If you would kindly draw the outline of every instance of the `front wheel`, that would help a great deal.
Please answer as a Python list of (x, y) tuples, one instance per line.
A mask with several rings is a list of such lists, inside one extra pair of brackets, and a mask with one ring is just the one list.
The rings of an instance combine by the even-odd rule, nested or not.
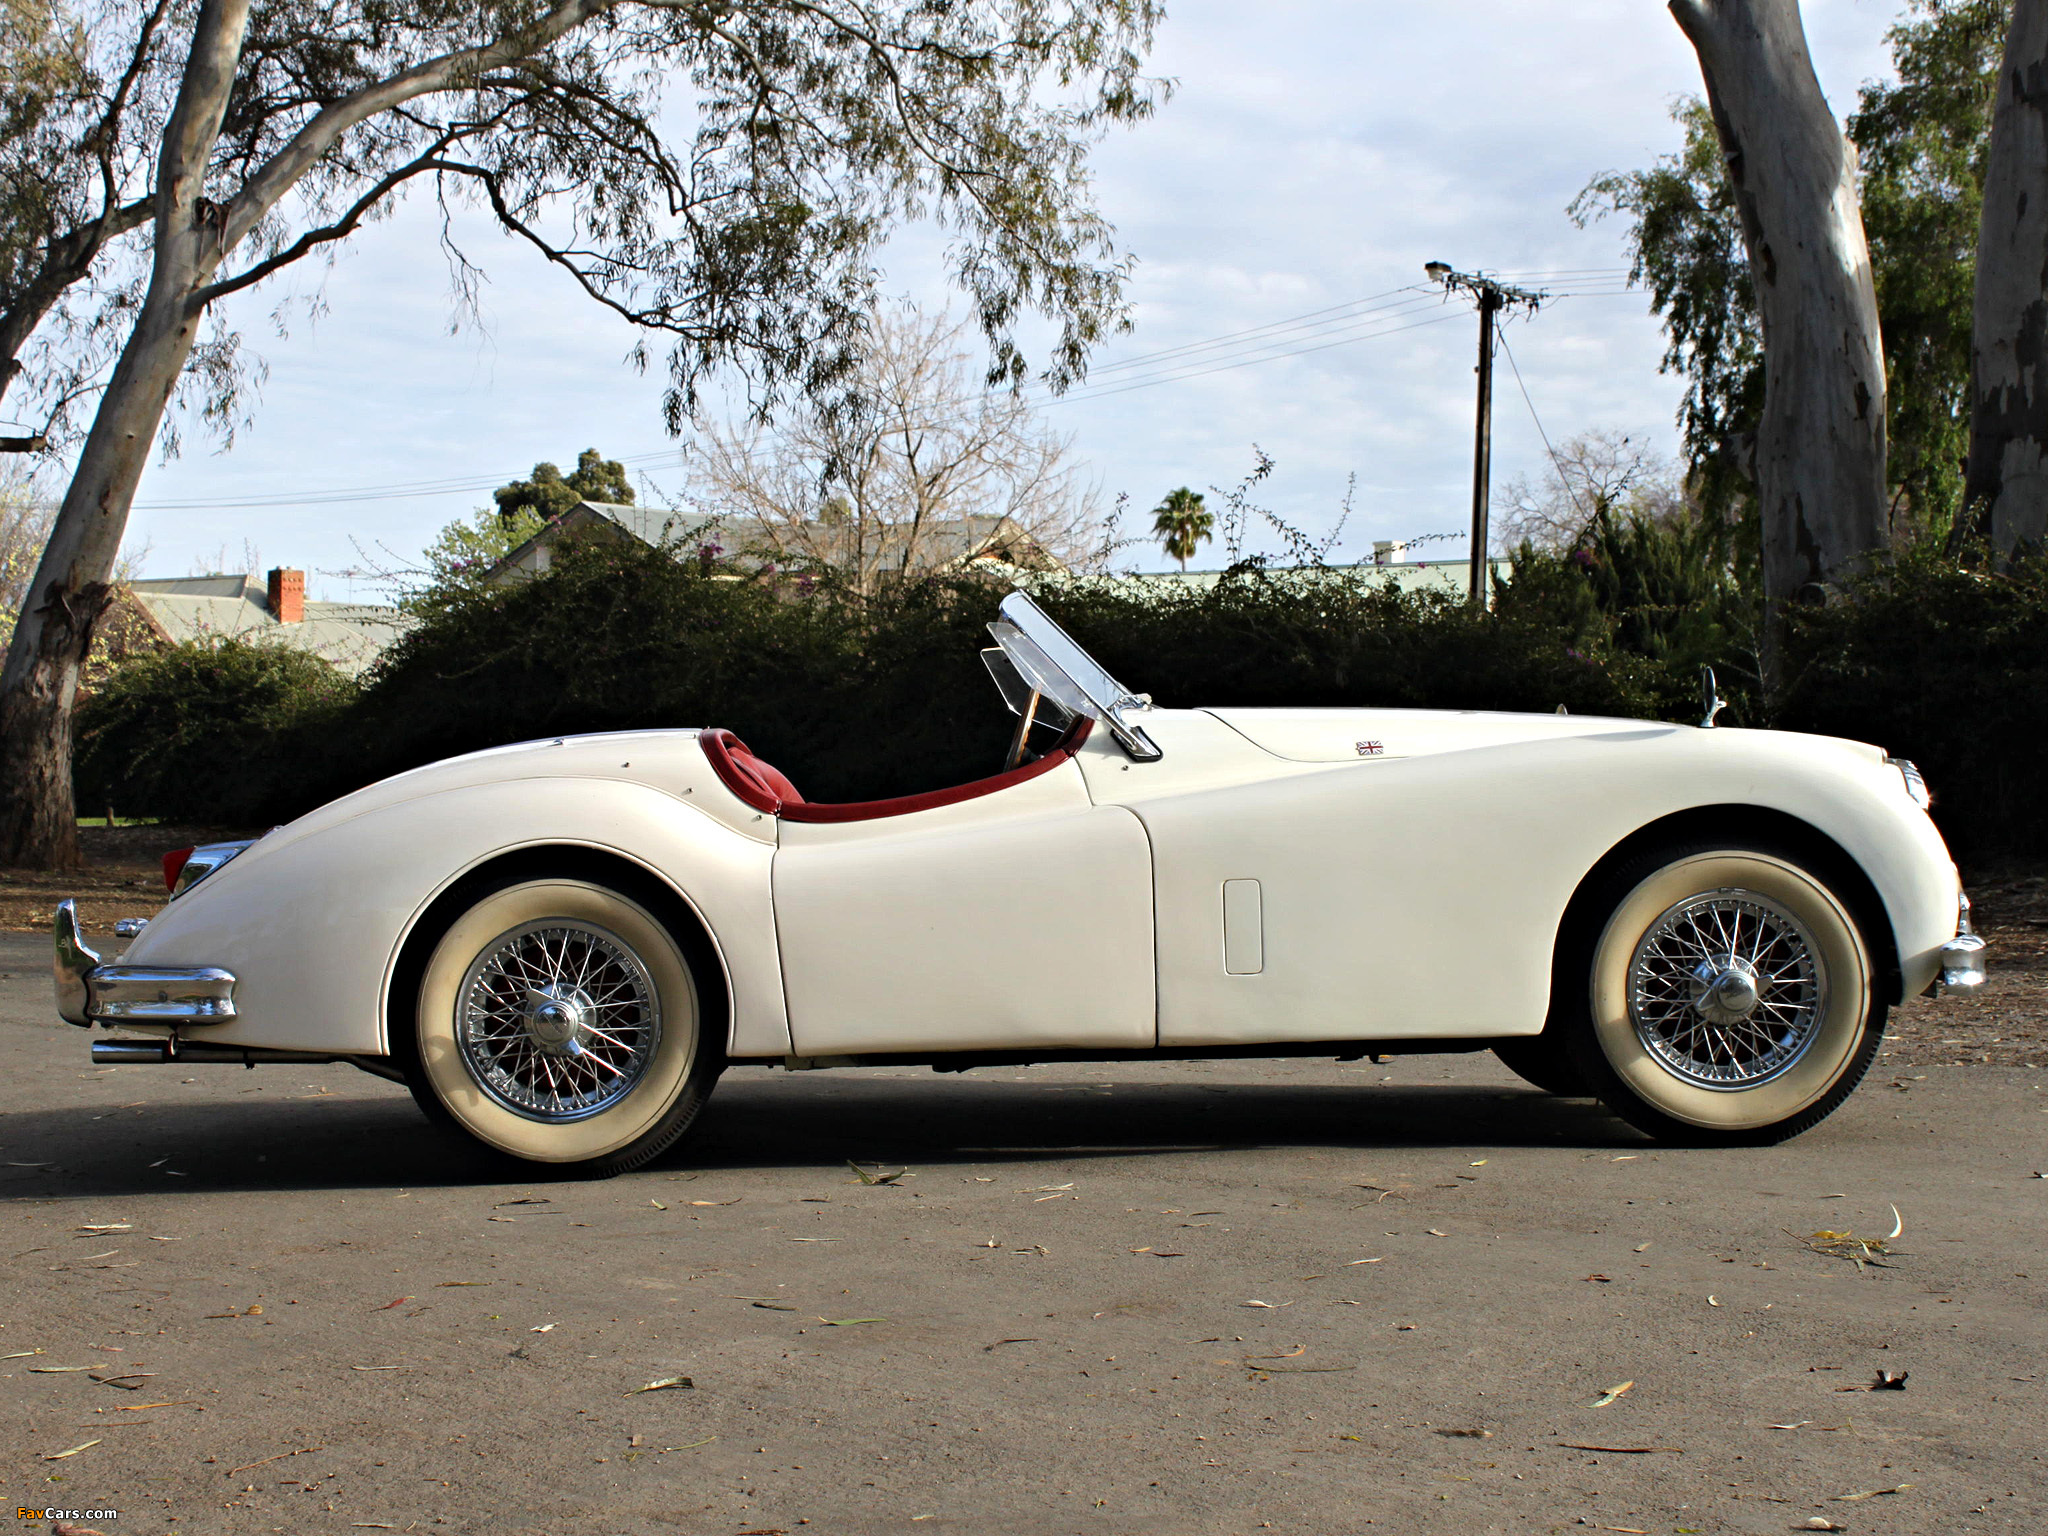
[(602, 1176), (637, 1168), (683, 1137), (707, 1098), (724, 1063), (720, 1042), (708, 1037), (701, 979), (675, 934), (648, 906), (654, 892), (628, 894), (584, 879), (510, 875), (479, 890), (436, 940), (419, 978), (408, 1078), (417, 1102), (435, 1119), (508, 1156)]
[(1887, 1011), (1874, 974), (1870, 947), (1849, 902), (1798, 854), (1789, 849), (1706, 845), (1664, 850), (1640, 857), (1616, 871), (1597, 895), (1595, 926), (1582, 934), (1574, 964), (1585, 981), (1587, 1005), (1566, 1031), (1572, 1062), (1612, 1111), (1653, 1137), (1695, 1144), (1769, 1144), (1799, 1134), (1829, 1115), (1858, 1084), (1878, 1050)]

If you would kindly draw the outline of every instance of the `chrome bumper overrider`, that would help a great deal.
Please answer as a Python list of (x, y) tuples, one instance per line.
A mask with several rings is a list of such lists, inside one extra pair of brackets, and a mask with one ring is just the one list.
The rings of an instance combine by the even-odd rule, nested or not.
[(235, 1019), (235, 976), (223, 968), (103, 964), (80, 936), (74, 902), (68, 899), (58, 906), (54, 928), (55, 951), (53, 965), (57, 1007), (61, 1016), (74, 1025), (163, 1024), (217, 1024)]
[(1985, 941), (1973, 931), (1970, 917), (1971, 905), (1966, 893), (1959, 896), (1957, 935), (1940, 948), (1941, 972), (1937, 985), (1940, 990), (1952, 992), (1972, 992), (1982, 987), (1986, 979), (1984, 957)]

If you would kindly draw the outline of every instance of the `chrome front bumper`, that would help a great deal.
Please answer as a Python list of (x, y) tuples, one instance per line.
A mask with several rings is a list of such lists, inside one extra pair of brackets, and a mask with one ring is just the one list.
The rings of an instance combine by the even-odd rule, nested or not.
[(78, 1026), (134, 1024), (219, 1024), (235, 1019), (235, 976), (223, 968), (103, 964), (80, 936), (74, 901), (66, 900), (58, 906), (54, 928), (55, 949), (53, 967), (58, 1013), (69, 1022)]
[(1957, 936), (1944, 944), (1939, 951), (1941, 971), (1934, 990), (1949, 992), (1975, 992), (1987, 981), (1984, 957), (1986, 942), (1974, 933), (1971, 923), (1971, 904), (1966, 894), (1959, 894)]

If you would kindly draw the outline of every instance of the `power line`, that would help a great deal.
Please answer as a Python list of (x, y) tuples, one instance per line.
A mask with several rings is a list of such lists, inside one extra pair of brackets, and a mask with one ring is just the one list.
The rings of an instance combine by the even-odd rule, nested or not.
[[(1286, 332), (1331, 323), (1327, 318), (1361, 306), (1392, 307), (1380, 305), (1378, 301), (1427, 292), (1420, 284), (1401, 288), (1226, 335), (1100, 365), (1091, 369), (1091, 377), (1161, 363), (1177, 355), (1205, 351), (1254, 337), (1274, 337)], [(1361, 308), (1359, 314), (1347, 316), (1346, 320), (1354, 320), (1374, 311)]]
[[(1439, 301), (1434, 291), (1422, 285), (1408, 285), (1258, 326), (1105, 364), (1092, 370), (1091, 380), (1136, 370), (1138, 377), (1086, 383), (1066, 395), (1044, 397), (1040, 405), (1082, 403), (1160, 385), (1180, 383), (1247, 366), (1293, 358), (1398, 334), (1457, 318), (1455, 311), (1391, 325)], [(282, 496), (265, 494), (156, 500), (135, 503), (139, 511), (256, 510), (282, 507), (344, 505), (488, 492), (519, 478), (518, 471), (491, 476), (458, 476), (300, 492)], [(1589, 284), (1556, 297), (1599, 297), (1638, 291), (1624, 288), (1605, 291), (1598, 286), (1627, 272), (1625, 268), (1586, 268), (1535, 274), (1576, 279)], [(678, 458), (682, 449), (671, 447), (623, 456), (617, 461), (630, 468)]]
[(1503, 352), (1506, 356), (1532, 418), (1564, 488), (1574, 507), (1586, 521), (1590, 522), (1565, 470), (1564, 464), (1554, 449), (1541, 421), (1512, 352), (1503, 333), (1498, 339)]
[(1400, 325), (1386, 326), (1286, 350), (1245, 357), (1187, 371), (1166, 374), (1112, 385), (1101, 389), (1086, 389), (1042, 401), (1045, 405), (1075, 403), (1169, 383), (1178, 383), (1253, 364), (1302, 356), (1361, 341), (1377, 339), (1456, 318), (1454, 314), (1442, 314)]

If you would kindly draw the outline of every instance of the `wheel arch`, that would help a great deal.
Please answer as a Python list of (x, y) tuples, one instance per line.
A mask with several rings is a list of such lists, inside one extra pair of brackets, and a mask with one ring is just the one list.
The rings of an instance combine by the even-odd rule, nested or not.
[(1743, 803), (1695, 806), (1659, 818), (1639, 828), (1609, 849), (1579, 881), (1560, 921), (1553, 947), (1553, 1019), (1558, 1003), (1568, 996), (1563, 974), (1567, 955), (1605, 915), (1596, 909), (1608, 875), (1620, 865), (1657, 846), (1701, 839), (1764, 840), (1785, 846), (1807, 859), (1846, 903), (1873, 952), (1872, 959), (1880, 994), (1890, 1006), (1903, 1000), (1903, 974), (1898, 941), (1886, 903), (1863, 867), (1839, 842), (1808, 821), (1773, 808)]
[(734, 1005), (732, 974), (713, 931), (686, 893), (653, 867), (616, 850), (584, 843), (556, 841), (527, 845), (488, 856), (450, 880), (419, 910), (398, 944), (382, 998), (381, 1021), (388, 1052), (401, 1059), (414, 1049), (411, 1030), (400, 1013), (417, 994), (435, 943), (484, 888), (509, 877), (526, 875), (580, 878), (621, 892), (645, 905), (675, 939), (696, 971), (717, 984), (700, 989), (699, 1004), (706, 1017), (703, 1037), (717, 1041), (721, 1054), (730, 1049)]

